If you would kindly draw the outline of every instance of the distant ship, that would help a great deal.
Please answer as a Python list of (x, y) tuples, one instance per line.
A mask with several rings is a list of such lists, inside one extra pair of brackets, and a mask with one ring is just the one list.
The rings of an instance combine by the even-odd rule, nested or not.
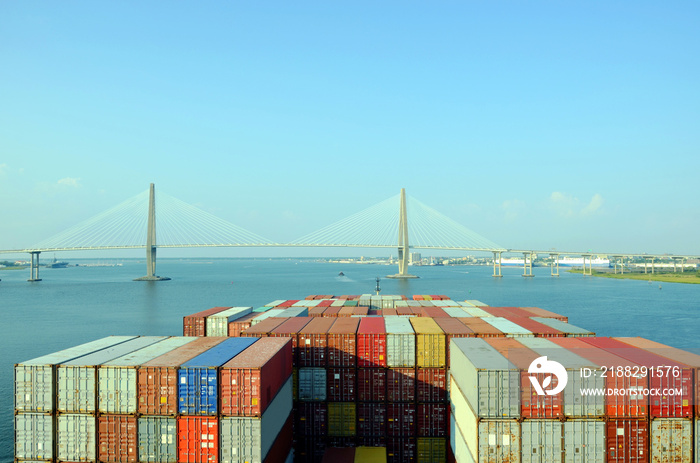
[[(501, 265), (504, 266), (524, 266), (526, 261), (522, 258), (501, 258)], [(538, 264), (533, 263), (533, 266), (538, 266)], [(528, 263), (529, 265), (530, 261), (528, 258)]]
[[(560, 256), (558, 260), (558, 265), (566, 267), (583, 267), (584, 263), (584, 258), (580, 257)], [(593, 259), (589, 258), (586, 258), (585, 261), (586, 266), (597, 267), (610, 267), (610, 263), (609, 259), (597, 257)]]
[(46, 264), (47, 269), (48, 268), (65, 268), (68, 266), (68, 262), (63, 261), (59, 261), (54, 257), (53, 261), (50, 263)]

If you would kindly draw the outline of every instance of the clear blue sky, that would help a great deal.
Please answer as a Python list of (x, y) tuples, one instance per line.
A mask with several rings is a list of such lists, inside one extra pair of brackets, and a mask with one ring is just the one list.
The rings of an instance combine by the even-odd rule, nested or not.
[(0, 12), (0, 249), (26, 248), (145, 190), (152, 181), (157, 189), (275, 241), (290, 241), (397, 194), (402, 186), (412, 196), (498, 244), (513, 248), (700, 254), (698, 192), (700, 132), (700, 6), (697, 2), (619, 1), (566, 2), (544, 1), (355, 1), (207, 2), (137, 1), (1, 2)]

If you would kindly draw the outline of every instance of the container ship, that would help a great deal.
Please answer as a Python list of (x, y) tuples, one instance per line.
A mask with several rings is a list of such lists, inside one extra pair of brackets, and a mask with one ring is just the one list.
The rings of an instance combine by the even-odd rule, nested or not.
[(491, 307), (477, 300), (455, 301), (443, 295), (309, 295), (305, 299), (275, 300), (261, 307), (214, 307), (183, 317), (183, 336), (111, 336), (15, 365), (15, 460), (29, 462), (306, 462), (484, 462), (700, 462), (700, 411), (698, 407), (700, 356), (640, 338), (597, 337), (595, 333), (570, 323), (567, 317), (538, 307)]

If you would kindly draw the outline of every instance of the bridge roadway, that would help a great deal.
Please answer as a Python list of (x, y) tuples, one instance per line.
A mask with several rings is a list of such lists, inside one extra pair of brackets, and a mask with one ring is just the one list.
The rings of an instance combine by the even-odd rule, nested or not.
[[(583, 257), (583, 266), (584, 274), (592, 274), (592, 256), (612, 258), (616, 274), (618, 265), (623, 274), (625, 259), (641, 258), (645, 260), (645, 274), (647, 262), (651, 261), (651, 272), (654, 273), (654, 261), (658, 259), (673, 260), (675, 273), (676, 269), (676, 262), (680, 262), (681, 273), (684, 269), (684, 261), (691, 259), (700, 259), (700, 255), (677, 254), (622, 253), (614, 252), (572, 251), (506, 249), (453, 247), (443, 246), (422, 246), (410, 245), (408, 249), (493, 253), (494, 277), (501, 277), (501, 258), (503, 254), (523, 256), (523, 277), (532, 277), (532, 263), (536, 255), (547, 255), (553, 258), (551, 269), (551, 276), (559, 276), (558, 256), (566, 256)], [(211, 248), (220, 247), (237, 248), (270, 248), (277, 247), (300, 248), (342, 248), (397, 249), (397, 245), (338, 244), (263, 243), (232, 244), (193, 244), (171, 245), (158, 245), (153, 248)], [(29, 281), (41, 281), (38, 274), (39, 260), (39, 253), (47, 252), (86, 251), (109, 250), (148, 249), (148, 245), (126, 245), (124, 246), (65, 247), (33, 249), (0, 250), (0, 254), (21, 254), (28, 253), (32, 256), (31, 275)]]

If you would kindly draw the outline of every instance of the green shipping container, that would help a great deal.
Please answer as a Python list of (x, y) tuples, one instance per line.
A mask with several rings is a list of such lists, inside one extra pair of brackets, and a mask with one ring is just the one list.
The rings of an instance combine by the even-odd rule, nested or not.
[(351, 402), (328, 402), (328, 435), (334, 437), (351, 437), (356, 435), (356, 404)]
[(444, 463), (447, 461), (446, 450), (446, 438), (431, 438), (423, 437), (421, 438), (417, 438), (417, 463)]

